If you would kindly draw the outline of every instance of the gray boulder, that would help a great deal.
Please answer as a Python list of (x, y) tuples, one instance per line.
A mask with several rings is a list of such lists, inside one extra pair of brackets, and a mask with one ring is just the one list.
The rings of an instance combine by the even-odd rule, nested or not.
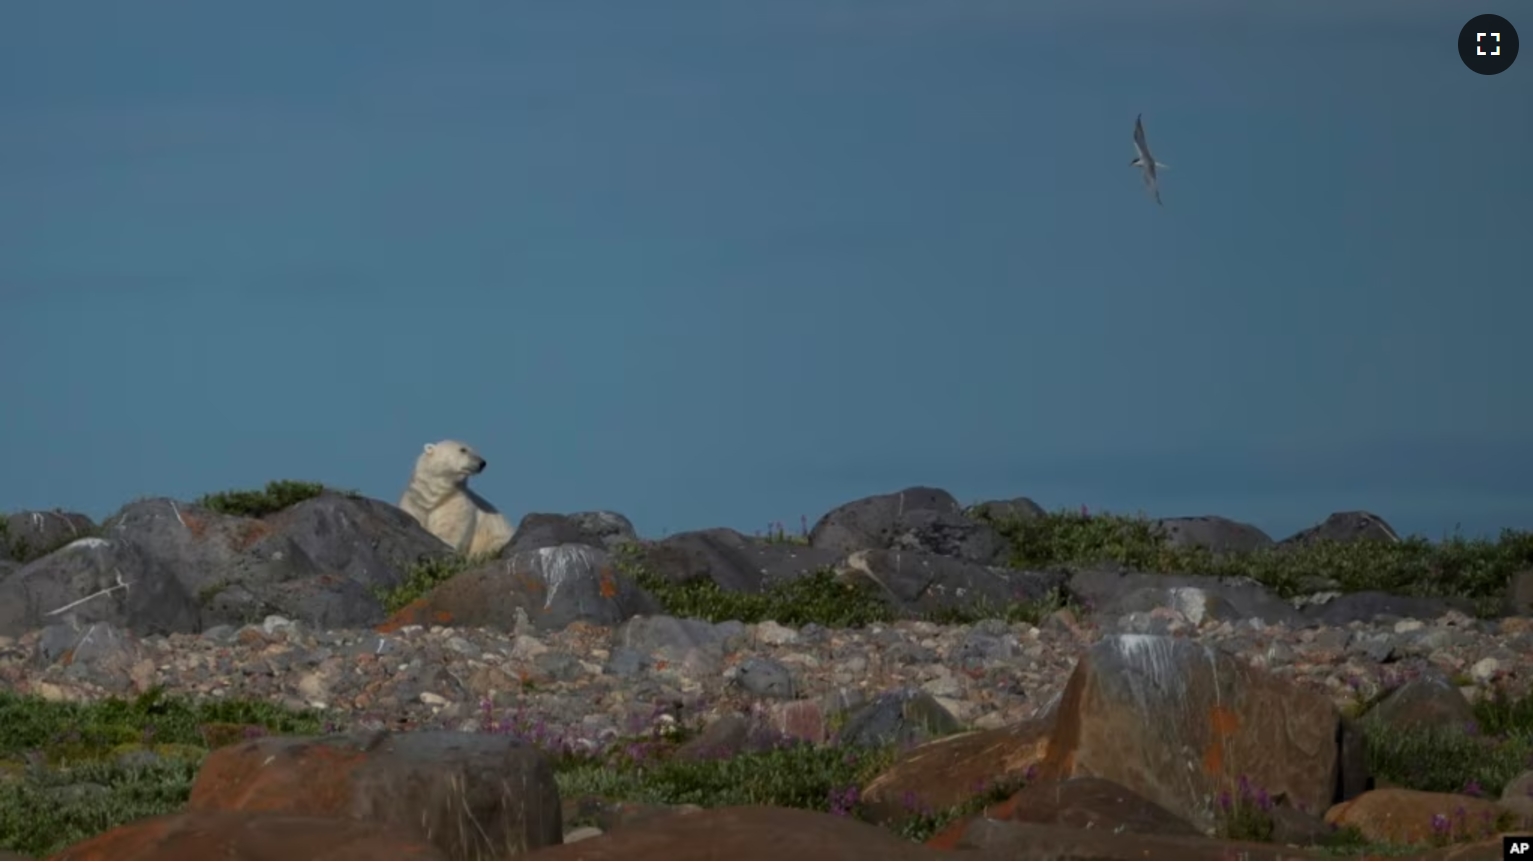
[(839, 506), (822, 517), (810, 531), (809, 545), (842, 555), (861, 550), (878, 549), (914, 551), (945, 556), (987, 565), (1004, 561), (1009, 554), (1007, 543), (993, 526), (966, 515), (954, 497), (944, 490), (926, 487), (911, 487), (895, 493), (866, 497)]

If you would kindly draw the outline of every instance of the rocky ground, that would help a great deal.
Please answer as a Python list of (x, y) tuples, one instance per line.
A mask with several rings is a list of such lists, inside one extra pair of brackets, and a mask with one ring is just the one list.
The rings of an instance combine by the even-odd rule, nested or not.
[(666, 616), (640, 617), (613, 628), (582, 624), (542, 633), (409, 625), (386, 633), (370, 630), (316, 630), (275, 616), (255, 626), (140, 638), (103, 623), (75, 632), (60, 627), (0, 639), (0, 682), (13, 691), (54, 700), (85, 700), (161, 689), (177, 696), (250, 698), (334, 712), (337, 726), (371, 729), (501, 730), (587, 751), (652, 728), (655, 721), (709, 722), (727, 714), (758, 716), (764, 728), (819, 742), (856, 735), (858, 728), (833, 722), (881, 699), (925, 695), (945, 727), (1000, 728), (1037, 715), (1057, 700), (1082, 650), (1109, 631), (1191, 637), (1322, 694), (1347, 711), (1412, 677), (1435, 672), (1475, 700), (1497, 686), (1519, 695), (1533, 684), (1533, 625), (1525, 618), (1480, 621), (1452, 613), (1432, 622), (1411, 619), (1297, 629), (1253, 620), (1192, 623), (1178, 610), (1164, 608), (1103, 621), (1077, 621), (1072, 611), (1055, 612), (1038, 625), (992, 621), (947, 627), (924, 621), (899, 621), (858, 630), (687, 620)]
[[(1253, 622), (1191, 624), (1180, 611), (1164, 609), (1092, 623), (1061, 610), (1035, 625), (994, 621), (952, 626), (909, 620), (857, 630), (702, 622), (662, 616), (634, 619), (613, 629), (583, 623), (541, 634), (444, 627), (406, 627), (393, 631), (318, 631), (275, 617), (256, 627), (141, 638), (100, 623), (70, 643), (44, 631), (0, 641), (0, 678), (8, 689), (53, 700), (82, 700), (161, 689), (167, 694), (211, 698), (250, 698), (321, 710), (336, 731), (465, 731), (481, 737), (529, 741), (546, 750), (596, 751), (679, 724), (709, 729), (686, 745), (723, 754), (791, 739), (851, 746), (925, 742), (968, 728), (986, 729), (1038, 765), (1048, 738), (1022, 739), (1017, 729), (1058, 712), (1061, 693), (1087, 648), (1118, 636), (1212, 646), (1270, 674), (1273, 685), (1300, 688), (1347, 715), (1410, 679), (1454, 683), (1426, 710), (1436, 715), (1496, 689), (1524, 693), (1533, 673), (1533, 622), (1521, 617), (1488, 622), (1451, 614), (1433, 621), (1403, 620), (1299, 630)], [(903, 783), (928, 790), (943, 780), (923, 771)], [(1111, 707), (1134, 715), (1150, 706), (1129, 701)], [(1174, 843), (1165, 858), (1196, 858)], [(1004, 778), (982, 768), (974, 775), (982, 780)], [(1027, 769), (1017, 760), (1006, 774)]]
[[(1475, 733), (1476, 701), (1515, 702), (1533, 688), (1533, 624), (1523, 610), (1533, 573), (1516, 569), (1518, 549), (1464, 567), (1460, 594), (1435, 597), (1356, 588), (1354, 547), (1376, 547), (1404, 572), (1403, 541), (1375, 515), (1345, 512), (1279, 544), (1248, 525), (1211, 517), (1155, 521), (1150, 571), (1118, 563), (1033, 567), (1042, 512), (1025, 499), (961, 509), (944, 491), (909, 489), (840, 506), (794, 540), (711, 529), (644, 543), (617, 514), (530, 515), (497, 560), (462, 561), (387, 503), (330, 493), (275, 505), (139, 500), (99, 525), (74, 514), (24, 513), (6, 521), (0, 566), (0, 690), (53, 702), (94, 702), (108, 696), (251, 700), (318, 712), (337, 735), (328, 741), (212, 739), (185, 813), (118, 829), (59, 858), (368, 858), (944, 858), (1305, 858), (1340, 826), (1378, 847), (1452, 845), (1466, 859), (1502, 829), (1533, 827), (1533, 777), (1506, 771), (1495, 788), (1426, 793), (1374, 785), (1359, 739), (1426, 729)], [(668, 757), (709, 761), (798, 745), (902, 752), (872, 780), (811, 802), (821, 813), (745, 807), (658, 818), (652, 800), (561, 797), (548, 760), (632, 750), (636, 740), (659, 740)], [(1181, 550), (1248, 555), (1265, 582), (1220, 572), (1177, 573)], [(375, 818), (392, 809), (435, 812), (428, 829), (386, 834), (325, 821), (323, 815)], [(1250, 846), (1205, 837), (1250, 814), (1264, 842)], [(765, 856), (759, 835), (786, 827), (805, 837), (802, 857), (779, 843)], [(1337, 556), (1331, 569), (1300, 555), (1314, 546)], [(1446, 558), (1417, 567), (1441, 580)], [(1097, 530), (1085, 514), (1064, 528)]]

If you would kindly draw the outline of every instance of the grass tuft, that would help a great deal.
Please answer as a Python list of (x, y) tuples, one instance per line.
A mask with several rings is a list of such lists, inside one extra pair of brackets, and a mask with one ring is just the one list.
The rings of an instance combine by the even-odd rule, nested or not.
[(207, 494), (195, 501), (197, 505), (221, 514), (253, 518), (262, 518), (328, 492), (357, 497), (356, 492), (331, 489), (319, 483), (291, 480), (276, 480), (267, 483), (263, 490), (233, 490)]
[(472, 557), (455, 553), (446, 556), (435, 558), (422, 557), (408, 567), (401, 583), (392, 589), (379, 588), (374, 592), (389, 613), (394, 613), (420, 598), (439, 585), (463, 572), (493, 560), (494, 554), (485, 554)]

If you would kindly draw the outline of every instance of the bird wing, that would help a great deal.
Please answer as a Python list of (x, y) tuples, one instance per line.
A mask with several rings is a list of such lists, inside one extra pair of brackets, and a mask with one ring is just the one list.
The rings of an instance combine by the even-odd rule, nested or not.
[(1148, 147), (1144, 130), (1142, 124), (1142, 115), (1136, 117), (1136, 121), (1133, 138), (1135, 147), (1139, 154), (1140, 158), (1144, 160), (1148, 165), (1153, 165), (1154, 161), (1151, 155)]

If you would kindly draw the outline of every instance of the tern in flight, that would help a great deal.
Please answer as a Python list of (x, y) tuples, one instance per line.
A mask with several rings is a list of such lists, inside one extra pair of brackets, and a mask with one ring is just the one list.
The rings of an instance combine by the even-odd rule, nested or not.
[(1142, 114), (1136, 118), (1133, 140), (1137, 156), (1130, 164), (1143, 170), (1145, 186), (1152, 194), (1158, 204), (1163, 206), (1159, 195), (1157, 169), (1170, 167), (1154, 160), (1148, 147), (1142, 123)]

